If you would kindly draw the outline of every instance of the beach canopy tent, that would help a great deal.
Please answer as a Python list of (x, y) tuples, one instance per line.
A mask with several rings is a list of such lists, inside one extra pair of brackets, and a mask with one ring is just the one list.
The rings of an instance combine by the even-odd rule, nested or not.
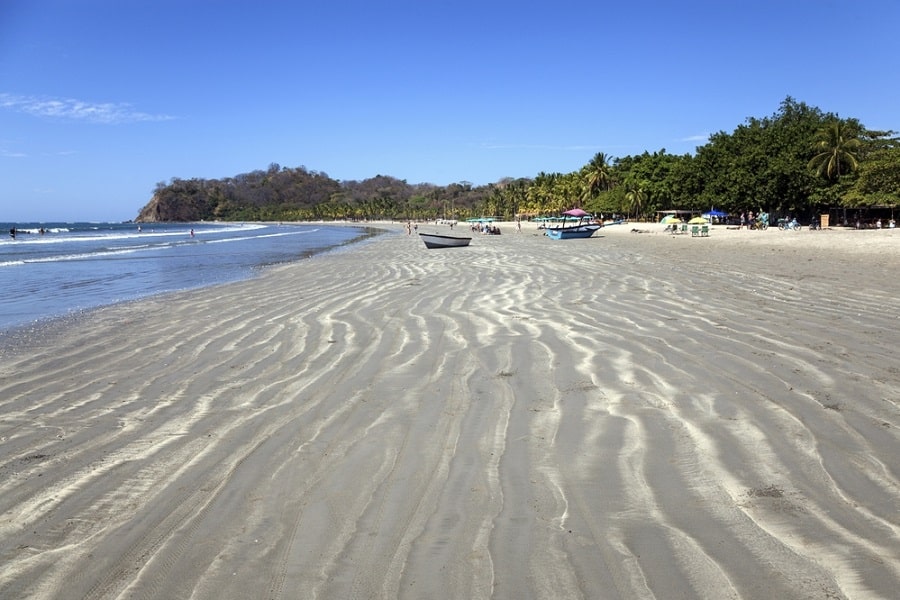
[(729, 214), (725, 212), (717, 210), (711, 210), (701, 214), (701, 216), (708, 219), (717, 218), (724, 218)]
[(580, 208), (573, 208), (562, 213), (563, 216), (559, 218), (564, 221), (580, 221), (587, 218), (591, 218), (591, 214), (587, 212)]
[(564, 215), (579, 218), (589, 216), (589, 213), (579, 208), (575, 208), (561, 213)]
[(591, 214), (579, 208), (575, 208), (567, 211), (562, 212), (559, 216), (543, 216), (535, 217), (532, 221), (543, 222), (555, 222), (576, 220), (591, 217)]

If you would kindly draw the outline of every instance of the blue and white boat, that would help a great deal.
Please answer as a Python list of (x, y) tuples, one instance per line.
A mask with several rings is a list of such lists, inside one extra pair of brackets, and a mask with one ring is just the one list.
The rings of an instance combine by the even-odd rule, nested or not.
[(588, 213), (581, 209), (577, 208), (561, 213), (566, 217), (571, 217), (578, 218), (577, 224), (568, 226), (564, 225), (559, 227), (546, 229), (545, 234), (552, 239), (561, 239), (590, 238), (602, 225), (592, 222), (592, 216)]

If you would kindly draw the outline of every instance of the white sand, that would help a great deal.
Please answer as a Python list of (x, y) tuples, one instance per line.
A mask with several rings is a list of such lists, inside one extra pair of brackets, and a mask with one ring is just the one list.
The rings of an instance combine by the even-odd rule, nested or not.
[(521, 234), (505, 223), (502, 236), (476, 236), (468, 249), (428, 250), (398, 224), (371, 242), (274, 269), (256, 280), (98, 310), (72, 326), (51, 329), (0, 351), (0, 597), (5, 598), (746, 598), (890, 598), (900, 589), (900, 332), (900, 234), (894, 231), (750, 232), (714, 227), (710, 238), (666, 235), (658, 225), (610, 226), (589, 240), (551, 241), (526, 223)]

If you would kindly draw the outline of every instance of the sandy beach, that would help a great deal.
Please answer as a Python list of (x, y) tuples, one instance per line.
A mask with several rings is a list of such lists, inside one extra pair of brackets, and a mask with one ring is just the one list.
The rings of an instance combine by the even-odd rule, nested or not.
[[(476, 235), (468, 248), (429, 250), (399, 224), (386, 224), (387, 233), (346, 248), (271, 269), (255, 280), (104, 308), (74, 320), (3, 339), (0, 367), (0, 598), (62, 599), (525, 598), (789, 599), (894, 598), (900, 581), (900, 231), (736, 231), (716, 226), (708, 238), (664, 234), (660, 225), (608, 226), (588, 240), (551, 241), (531, 225), (502, 225), (502, 236)], [(448, 228), (420, 224), (419, 231), (449, 232)]]

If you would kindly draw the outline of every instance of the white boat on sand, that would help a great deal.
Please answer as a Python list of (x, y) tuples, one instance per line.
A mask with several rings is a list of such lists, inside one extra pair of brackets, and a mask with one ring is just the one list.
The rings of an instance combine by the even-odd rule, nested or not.
[(425, 244), (426, 248), (432, 249), (437, 248), (442, 248), (461, 247), (468, 246), (472, 238), (470, 237), (460, 237), (450, 236), (428, 233), (419, 233), (419, 235)]

